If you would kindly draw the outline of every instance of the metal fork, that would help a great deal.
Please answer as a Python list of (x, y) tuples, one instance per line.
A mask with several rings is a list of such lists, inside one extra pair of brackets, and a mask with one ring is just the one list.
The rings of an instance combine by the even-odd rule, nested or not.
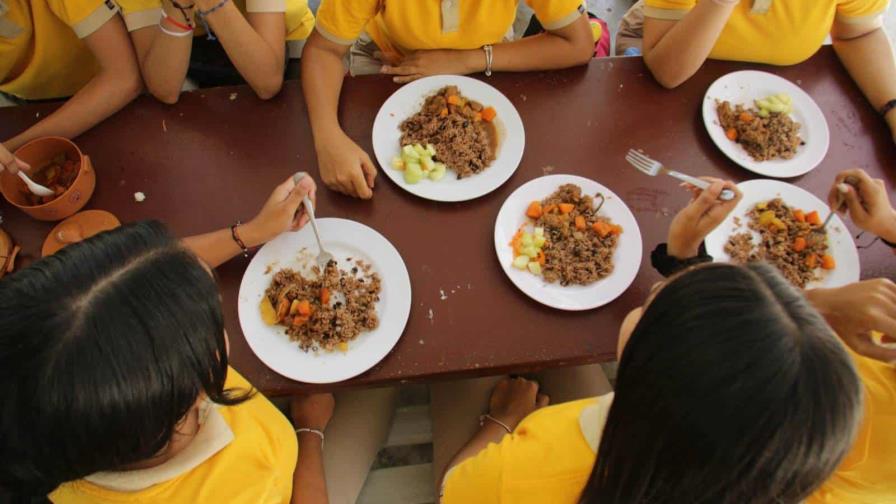
[[(711, 184), (704, 180), (673, 170), (667, 168), (660, 162), (653, 159), (639, 151), (630, 149), (625, 159), (633, 166), (641, 172), (651, 176), (655, 176), (661, 174), (665, 174), (685, 182), (703, 190), (707, 189)], [(729, 201), (735, 198), (735, 192), (729, 189), (724, 189), (718, 198), (723, 201)]]
[(809, 241), (816, 243), (822, 241), (826, 235), (826, 227), (834, 215), (845, 202), (845, 195), (848, 191), (848, 185), (856, 186), (860, 182), (857, 178), (850, 175), (846, 177), (844, 181), (837, 185), (837, 199), (834, 206), (830, 209), (831, 210), (821, 226), (811, 230), (809, 237)]
[[(316, 258), (316, 263), (322, 270), (326, 268), (330, 261), (334, 261), (334, 256), (325, 250), (322, 242), (316, 222), (313, 204), (308, 196), (303, 197), (303, 204), (309, 216), (309, 219), (319, 247), (319, 253)], [(305, 172), (298, 172), (293, 176), (293, 180), (296, 185), (309, 174)]]

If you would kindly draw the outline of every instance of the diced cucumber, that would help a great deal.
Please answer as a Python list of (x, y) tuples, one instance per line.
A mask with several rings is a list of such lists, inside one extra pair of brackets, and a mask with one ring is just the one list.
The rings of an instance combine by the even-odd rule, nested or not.
[(526, 255), (521, 255), (514, 259), (512, 265), (516, 268), (521, 270), (525, 270), (530, 261), (529, 257), (525, 256)]
[(420, 157), (423, 157), (428, 154), (426, 150), (422, 145), (418, 144), (414, 144), (413, 148)]
[(530, 261), (527, 265), (528, 269), (531, 273), (539, 276), (542, 274), (542, 270), (541, 266), (538, 262)]
[(430, 156), (432, 157), (436, 156), (436, 150), (433, 144), (427, 144), (426, 149)]
[(789, 94), (783, 93), (781, 93), (777, 95), (777, 96), (779, 100), (786, 104), (790, 104), (792, 103), (792, 99)]
[(405, 166), (404, 160), (400, 157), (397, 156), (392, 159), (392, 167), (398, 170), (402, 170), (406, 167)]
[(523, 247), (528, 247), (533, 245), (534, 243), (534, 236), (528, 232), (524, 232), (521, 237), (521, 241), (520, 242)]
[(534, 241), (534, 245), (539, 249), (543, 247), (546, 242), (546, 237), (542, 235), (538, 236), (535, 236)]
[(771, 108), (771, 103), (766, 99), (760, 99), (755, 102), (758, 108), (767, 110)]
[(435, 164), (433, 160), (428, 156), (425, 156), (421, 158), (421, 163), (420, 161), (421, 167), (422, 167), (424, 172), (427, 172), (433, 169)]
[(415, 147), (411, 145), (407, 145), (402, 148), (402, 154), (404, 158), (405, 162), (407, 162), (412, 159), (416, 160), (420, 157), (419, 153), (413, 148)]
[(760, 110), (756, 113), (761, 117), (766, 118), (770, 116), (770, 113), (768, 109), (758, 109)]
[(521, 254), (526, 256), (532, 259), (536, 258), (538, 255), (538, 251), (534, 246), (531, 246), (527, 247), (523, 247), (520, 251)]
[(409, 184), (415, 184), (419, 182), (423, 177), (423, 173), (421, 168), (419, 164), (415, 163), (406, 164), (406, 168), (404, 172), (404, 180)]
[(544, 234), (544, 228), (542, 227), (535, 227), (534, 230), (534, 235), (539, 236), (543, 236)]
[(441, 163), (435, 163), (433, 168), (429, 174), (429, 178), (434, 181), (441, 180), (445, 176), (446, 172), (446, 166)]

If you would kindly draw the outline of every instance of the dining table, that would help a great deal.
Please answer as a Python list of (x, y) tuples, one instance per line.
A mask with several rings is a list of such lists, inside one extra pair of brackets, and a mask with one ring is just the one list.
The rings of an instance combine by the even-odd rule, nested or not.
[[(627, 312), (643, 303), (652, 285), (662, 278), (650, 265), (650, 251), (665, 240), (672, 217), (689, 202), (690, 194), (669, 177), (648, 177), (626, 164), (625, 155), (630, 148), (641, 149), (682, 172), (739, 181), (761, 178), (728, 160), (709, 138), (700, 112), (705, 93), (712, 81), (735, 70), (753, 69), (774, 73), (797, 84), (818, 103), (830, 128), (830, 148), (818, 168), (788, 181), (824, 199), (838, 171), (860, 166), (892, 188), (896, 182), (896, 146), (885, 123), (866, 100), (829, 46), (803, 63), (785, 67), (708, 60), (689, 81), (670, 91), (657, 84), (640, 57), (595, 59), (585, 66), (557, 71), (473, 75), (500, 90), (519, 111), (525, 130), (525, 149), (517, 171), (501, 187), (478, 199), (455, 203), (434, 202), (411, 195), (380, 173), (371, 200), (355, 199), (328, 189), (320, 182), (314, 143), (300, 81), (288, 80), (275, 98), (261, 101), (248, 86), (208, 88), (184, 92), (176, 104), (167, 105), (146, 94), (74, 140), (91, 159), (97, 175), (95, 192), (85, 208), (111, 211), (124, 223), (152, 219), (165, 223), (174, 235), (183, 237), (225, 227), (254, 216), (275, 186), (297, 171), (308, 171), (318, 180), (317, 215), (354, 220), (376, 229), (399, 250), (410, 275), (413, 302), (404, 332), (392, 351), (370, 370), (348, 381), (323, 385), (301, 383), (285, 378), (265, 366), (250, 349), (242, 332), (237, 312), (238, 290), (249, 260), (239, 255), (217, 269), (232, 365), (263, 393), (275, 396), (356, 387), (369, 387), (502, 374), (524, 374), (548, 368), (615, 361), (619, 326)], [(495, 253), (494, 230), (498, 210), (512, 192), (527, 181), (550, 174), (575, 174), (600, 182), (621, 197), (635, 215), (644, 241), (639, 273), (631, 285), (619, 298), (597, 309), (574, 312), (555, 310), (530, 299), (507, 279)], [(386, 76), (346, 77), (339, 100), (339, 121), (347, 135), (372, 156), (371, 130), (380, 105), (400, 87)], [(22, 248), (18, 269), (40, 258), (41, 245), (55, 223), (35, 221), (5, 201), (1, 204), (2, 226)], [(890, 248), (866, 234), (858, 239), (862, 278), (896, 277), (896, 261)], [(61, 103), (39, 103), (0, 109), (0, 138), (9, 138), (52, 113)], [(853, 223), (846, 222), (851, 233), (859, 234)]]

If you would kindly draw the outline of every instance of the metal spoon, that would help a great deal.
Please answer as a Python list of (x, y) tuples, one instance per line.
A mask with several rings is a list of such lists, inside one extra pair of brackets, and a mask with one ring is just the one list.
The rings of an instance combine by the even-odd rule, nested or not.
[(25, 183), (29, 190), (29, 191), (38, 196), (44, 197), (56, 195), (54, 191), (42, 185), (36, 183), (32, 180), (22, 170), (18, 170), (17, 174), (21, 180)]
[[(322, 242), (316, 222), (313, 204), (309, 198), (306, 195), (303, 199), (303, 205), (304, 205), (317, 241), (319, 249), (319, 253), (316, 258), (316, 263), (321, 269), (325, 269), (329, 262), (334, 260), (334, 256), (325, 250)], [(304, 172), (298, 172), (293, 177), (294, 184), (297, 184), (308, 175)]]

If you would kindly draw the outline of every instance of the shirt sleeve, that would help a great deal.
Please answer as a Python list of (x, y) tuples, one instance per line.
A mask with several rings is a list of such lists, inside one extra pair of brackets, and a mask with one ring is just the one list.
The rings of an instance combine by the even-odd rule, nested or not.
[(55, 15), (66, 24), (71, 27), (77, 36), (82, 39), (92, 34), (119, 12), (118, 6), (111, 0), (48, 0), (48, 5)]
[(286, 0), (246, 0), (246, 13), (286, 13)]
[(535, 15), (539, 21), (546, 30), (557, 30), (567, 26), (577, 20), (580, 16), (586, 12), (584, 4), (581, 0), (526, 0), (526, 2), (533, 10)]
[(863, 23), (876, 20), (886, 11), (889, 5), (889, 0), (840, 0), (837, 5), (837, 21), (853, 24)]
[(501, 502), (501, 484), (504, 465), (504, 446), (510, 437), (506, 435), (500, 444), (491, 443), (477, 455), (462, 462), (450, 470), (446, 475), (441, 492), (440, 504), (461, 504), (475, 502)]
[(127, 28), (130, 33), (139, 29), (158, 24), (162, 15), (161, 0), (117, 0), (121, 8), (123, 17)]
[(682, 19), (696, 4), (696, 0), (646, 0), (644, 7), (644, 16), (655, 19), (676, 21)]
[(377, 14), (382, 0), (354, 0), (350, 1), (338, 0), (322, 0), (316, 18), (316, 29), (324, 38), (341, 45), (351, 45), (361, 34), (369, 21)]

